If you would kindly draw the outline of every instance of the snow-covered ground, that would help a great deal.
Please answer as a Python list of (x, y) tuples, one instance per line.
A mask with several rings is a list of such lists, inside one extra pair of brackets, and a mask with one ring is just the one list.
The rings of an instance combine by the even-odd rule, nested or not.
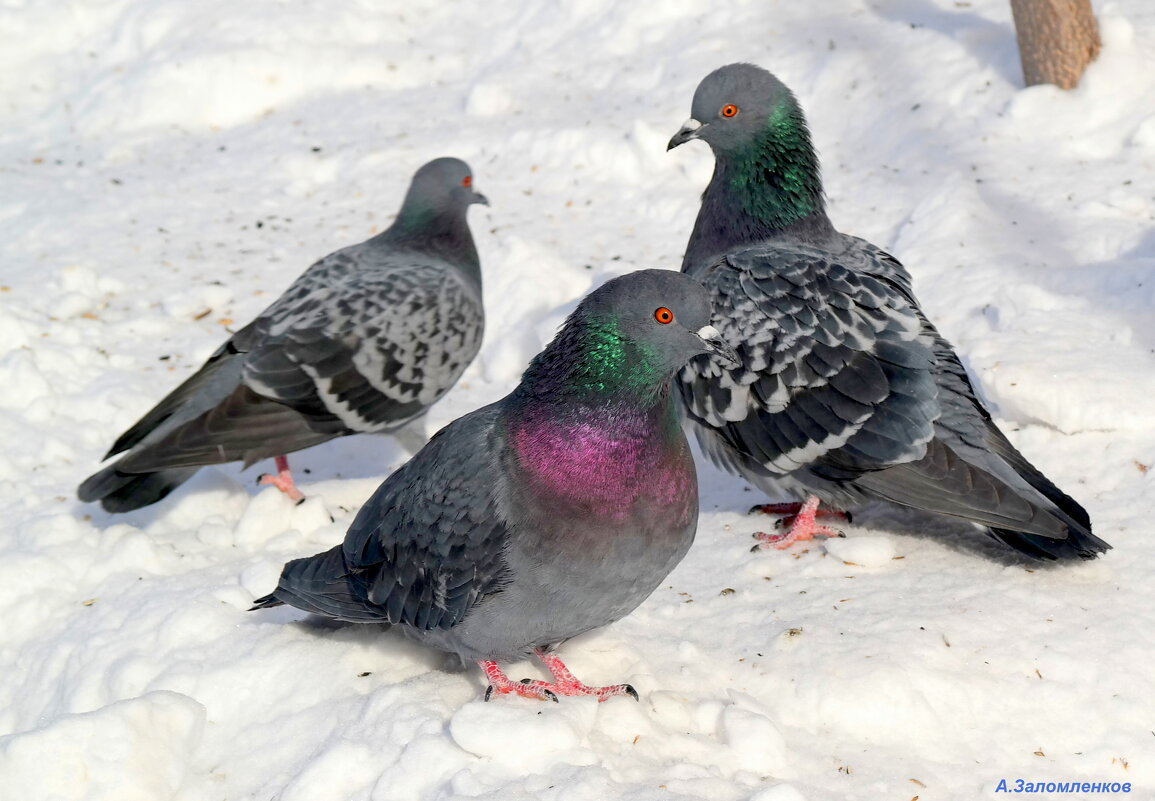
[[(999, 781), (1130, 782), (1137, 799), (1155, 792), (1155, 227), (1155, 6), (1148, 0), (1096, 3), (1105, 48), (1077, 91), (1022, 87), (1007, 0), (918, 0), (438, 3), (60, 0), (0, 7), (0, 673), (0, 797), (126, 801), (396, 799), (754, 799), (764, 801), (996, 799)], [(283, 561), (331, 547), (379, 480), (405, 457), (387, 437), (338, 440), (293, 458), (309, 500), (298, 508), (254, 479), (270, 466), (208, 468), (164, 504), (117, 518), (75, 501), (74, 491), (116, 437), (316, 258), (386, 227), (414, 168), (440, 154), (466, 158), (493, 207), (470, 212), (483, 263), (490, 324), (482, 355), (430, 417), (430, 430), (505, 393), (579, 296), (610, 276), (641, 267), (676, 268), (713, 161), (703, 144), (664, 152), (705, 73), (735, 59), (761, 63), (794, 87), (810, 117), (836, 225), (891, 249), (909, 265), (925, 308), (962, 354), (1012, 441), (1091, 511), (1097, 533), (1116, 547), (1100, 561), (1049, 568), (1021, 561), (964, 527), (867, 509), (839, 542), (750, 554), (751, 532), (769, 523), (743, 514), (760, 496), (704, 465), (699, 540), (668, 582), (628, 619), (565, 644), (562, 656), (590, 683), (633, 682), (642, 701), (566, 699), (555, 705), (505, 697), (482, 703), (483, 678), (376, 626), (329, 626), (287, 609), (248, 614), (251, 599), (272, 589)], [(511, 675), (539, 675), (529, 663), (511, 666)]]

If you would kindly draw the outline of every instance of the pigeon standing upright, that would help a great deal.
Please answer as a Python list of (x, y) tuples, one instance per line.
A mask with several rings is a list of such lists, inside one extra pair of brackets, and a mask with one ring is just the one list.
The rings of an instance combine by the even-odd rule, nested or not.
[(814, 522), (819, 500), (841, 507), (875, 499), (973, 521), (1010, 547), (1039, 559), (1093, 558), (1111, 546), (1092, 534), (1088, 514), (1025, 459), (997, 428), (975, 392), (956, 354), (921, 311), (906, 270), (896, 259), (866, 241), (837, 232), (826, 214), (818, 164), (802, 111), (791, 91), (769, 72), (750, 64), (730, 64), (706, 76), (695, 91), (691, 117), (669, 142), (669, 149), (698, 138), (710, 145), (717, 161), (684, 256), (682, 270), (705, 284), (714, 299), (714, 323), (741, 357), (741, 366), (731, 369), (715, 359), (698, 358), (680, 374), (680, 391), (697, 439), (713, 461), (767, 492), (805, 495), (787, 536), (763, 537), (778, 547), (831, 530)]
[(126, 455), (84, 481), (77, 492), (81, 501), (100, 501), (105, 510), (118, 514), (158, 502), (203, 466), (241, 460), (246, 465), (275, 456), (278, 475), (262, 477), (299, 502), (303, 497), (293, 484), (285, 454), (352, 433), (393, 431), (421, 416), (452, 387), (480, 349), (484, 325), (479, 258), (465, 216), (470, 205), (488, 201), (473, 188), (470, 166), (457, 158), (438, 158), (422, 166), (415, 174), (394, 224), (364, 243), (341, 249), (314, 264), (275, 302), (221, 346), (195, 374), (178, 387), (118, 439), (104, 458), (127, 451)]
[[(684, 556), (694, 538), (698, 512), (696, 473), (672, 392), (672, 376), (694, 355), (710, 352), (733, 359), (711, 326), (709, 296), (698, 282), (675, 271), (645, 270), (611, 280), (583, 300), (551, 343), (530, 364), (517, 388), (503, 399), (452, 422), (382, 484), (356, 517), (341, 546), (285, 565), (275, 592), (256, 601), (253, 609), (288, 604), (309, 612), (347, 621), (388, 621), (419, 642), (479, 663), (490, 683), (486, 698), (493, 692), (556, 700), (558, 695), (635, 695), (630, 686), (589, 687), (573, 677), (550, 648), (562, 641), (621, 618), (640, 604)], [(534, 650), (553, 676), (553, 681), (511, 681), (496, 663), (520, 658)]]

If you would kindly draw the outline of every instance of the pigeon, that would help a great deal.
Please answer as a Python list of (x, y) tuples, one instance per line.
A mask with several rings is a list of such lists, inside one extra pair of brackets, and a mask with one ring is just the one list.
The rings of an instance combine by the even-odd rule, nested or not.
[(387, 230), (362, 243), (335, 252), (312, 265), (275, 302), (223, 344), (201, 368), (118, 438), (104, 458), (126, 454), (84, 481), (77, 491), (81, 502), (100, 501), (106, 512), (123, 513), (158, 502), (205, 465), (242, 461), (246, 465), (275, 456), (277, 475), (262, 477), (298, 502), (304, 498), (293, 484), (285, 454), (349, 434), (394, 431), (420, 417), (453, 386), (480, 349), (484, 325), (479, 258), (465, 217), (470, 204), (489, 202), (474, 189), (470, 167), (457, 158), (438, 158), (422, 166), (415, 174), (396, 219)]
[[(254, 610), (284, 604), (337, 620), (389, 622), (420, 643), (479, 664), (489, 683), (486, 700), (495, 692), (556, 701), (558, 695), (638, 696), (628, 684), (589, 687), (572, 676), (553, 649), (562, 641), (624, 617), (646, 599), (689, 550), (697, 528), (698, 500), (695, 466), (681, 424), (671, 379), (690, 358), (706, 352), (734, 359), (711, 326), (709, 296), (697, 281), (671, 270), (642, 270), (609, 281), (582, 300), (550, 344), (530, 364), (510, 395), (450, 423), (407, 463), (389, 476), (356, 516), (341, 546), (285, 565), (276, 590), (255, 602)], [(511, 681), (497, 664), (534, 652), (554, 679)]]
[(729, 64), (706, 76), (695, 91), (691, 116), (669, 142), (669, 149), (698, 138), (710, 145), (717, 161), (684, 255), (682, 271), (700, 280), (712, 294), (715, 325), (742, 360), (734, 369), (711, 357), (698, 357), (680, 374), (678, 384), (690, 427), (710, 460), (768, 493), (804, 497), (786, 535), (757, 535), (776, 547), (838, 531), (816, 523), (820, 502), (841, 508), (876, 500), (972, 521), (1010, 547), (1039, 560), (1091, 559), (1111, 546), (1093, 534), (1087, 512), (1034, 467), (1004, 436), (977, 395), (955, 351), (926, 318), (913, 292), (911, 276), (897, 259), (867, 241), (837, 232), (826, 213), (819, 167), (802, 110), (791, 91), (772, 74), (752, 64)]

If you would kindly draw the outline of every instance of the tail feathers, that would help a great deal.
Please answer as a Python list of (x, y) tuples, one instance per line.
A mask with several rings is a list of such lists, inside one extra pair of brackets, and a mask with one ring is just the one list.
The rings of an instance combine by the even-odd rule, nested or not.
[(1059, 540), (1065, 539), (1072, 521), (1060, 517), (1025, 495), (1020, 488), (1012, 487), (995, 475), (964, 460), (938, 438), (928, 443), (926, 455), (918, 461), (899, 464), (860, 476), (854, 481), (855, 486), (891, 502), (970, 520), (992, 528), (1003, 528)]
[(987, 434), (987, 442), (991, 449), (1016, 471), (1020, 477), (1049, 501), (1076, 524), (1090, 533), (1091, 525), (1089, 515), (1081, 505), (1061, 490), (1023, 456), (994, 425), (989, 424)]
[(387, 621), (384, 609), (368, 601), (368, 582), (364, 577), (347, 569), (341, 545), (330, 550), (311, 557), (294, 560), (284, 566), (277, 588), (271, 594), (256, 600), (251, 610), (286, 604), (310, 613), (352, 622)]
[(242, 362), (236, 358), (237, 354), (230, 340), (217, 350), (201, 368), (170, 393), (118, 438), (104, 458), (129, 450), (138, 444), (172, 417), (184, 414), (186, 419), (194, 417), (211, 408), (234, 389), (239, 382)]
[(318, 444), (349, 432), (343, 425), (323, 431), (312, 430), (308, 419), (293, 408), (261, 396), (242, 384), (206, 412), (151, 438), (129, 452), (122, 460), (124, 468), (142, 472), (243, 461), (246, 467), (261, 459), (275, 457)]
[(199, 468), (178, 468), (149, 473), (134, 473), (120, 472), (114, 463), (86, 479), (78, 488), (77, 495), (82, 502), (100, 502), (105, 511), (112, 513), (124, 513), (145, 507), (162, 499), (194, 475)]
[(991, 450), (1003, 459), (1032, 488), (1054, 505), (1057, 517), (1067, 525), (1066, 539), (1053, 539), (1035, 536), (1024, 532), (994, 527), (988, 529), (991, 536), (1029, 556), (1043, 560), (1057, 560), (1092, 559), (1112, 548), (1109, 544), (1093, 534), (1089, 515), (1081, 505), (1061, 490), (1032, 464), (992, 424), (988, 427), (987, 440)]
[(1082, 507), (1063, 493), (1007, 444), (1008, 452), (999, 452), (1023, 479), (1015, 486), (961, 458), (937, 438), (928, 445), (927, 455), (921, 460), (866, 474), (855, 481), (857, 485), (893, 502), (968, 519), (986, 526), (992, 536), (1028, 556), (1043, 560), (1091, 559), (1110, 548), (1108, 544), (1092, 534), (1088, 515)]
[(987, 529), (991, 536), (1026, 555), (1037, 559), (1049, 561), (1062, 561), (1078, 559), (1089, 560), (1110, 549), (1110, 545), (1090, 532), (1088, 528), (1070, 526), (1066, 539), (1054, 539), (1012, 530), (995, 528)]

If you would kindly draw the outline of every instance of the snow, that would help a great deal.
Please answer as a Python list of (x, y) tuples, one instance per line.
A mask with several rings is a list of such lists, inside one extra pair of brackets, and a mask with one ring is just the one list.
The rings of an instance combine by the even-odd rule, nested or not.
[[(488, 799), (953, 800), (993, 797), (999, 780), (1133, 782), (1135, 798), (1155, 789), (1154, 674), (1155, 323), (1155, 8), (1146, 0), (1095, 3), (1105, 48), (1076, 91), (1022, 87), (1006, 0), (791, 2), (370, 3), (59, 0), (0, 8), (0, 438), (0, 615), (0, 787), (18, 799)], [(114, 439), (317, 258), (386, 227), (414, 168), (440, 154), (466, 158), (493, 207), (470, 211), (485, 275), (489, 327), (481, 356), (429, 417), (429, 431), (504, 394), (581, 295), (610, 276), (644, 267), (676, 268), (713, 162), (701, 143), (666, 153), (701, 76), (734, 59), (772, 68), (802, 99), (823, 161), (831, 214), (839, 227), (890, 249), (910, 267), (925, 310), (956, 346), (1010, 439), (1085, 506), (1113, 550), (1097, 562), (1050, 568), (1023, 561), (963, 526), (880, 508), (862, 509), (842, 539), (750, 553), (758, 493), (703, 464), (699, 539), (683, 563), (634, 615), (562, 646), (569, 667), (587, 683), (631, 682), (642, 699), (482, 700), (483, 678), (378, 626), (327, 625), (286, 608), (246, 613), (254, 597), (270, 591), (284, 562), (337, 544), (358, 508), (405, 454), (390, 438), (347, 438), (293, 456), (307, 502), (297, 507), (254, 480), (271, 466), (207, 468), (163, 504), (115, 518), (73, 495)], [(538, 665), (505, 665), (511, 676), (542, 676)]]
[(895, 558), (896, 550), (894, 542), (888, 537), (862, 535), (847, 539), (832, 538), (824, 541), (825, 552), (830, 556), (852, 566), (881, 568), (887, 566), (889, 562)]
[(151, 801), (157, 798), (171, 798), (182, 782), (188, 769), (190, 759), (201, 739), (205, 721), (205, 708), (187, 696), (168, 691), (156, 691), (131, 699), (119, 701), (91, 712), (61, 716), (45, 726), (4, 740), (0, 752), (0, 772), (8, 787), (21, 788), (23, 798), (45, 797), (57, 799), (116, 798), (122, 801)]

